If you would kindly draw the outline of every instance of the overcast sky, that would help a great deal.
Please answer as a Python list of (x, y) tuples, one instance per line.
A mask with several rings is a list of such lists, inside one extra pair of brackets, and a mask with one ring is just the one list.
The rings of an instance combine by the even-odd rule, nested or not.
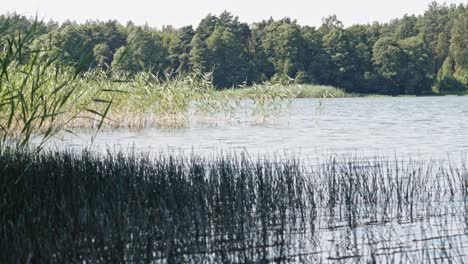
[[(393, 18), (401, 17), (405, 14), (422, 14), (432, 0), (161, 0), (67, 0), (0, 0), (0, 13), (15, 12), (28, 16), (33, 16), (37, 13), (40, 18), (50, 19), (62, 22), (67, 19), (83, 22), (87, 20), (101, 20), (116, 19), (124, 24), (130, 20), (137, 24), (143, 24), (147, 22), (150, 26), (157, 27), (164, 25), (172, 25), (178, 27), (186, 25), (196, 25), (207, 13), (218, 14), (224, 10), (228, 11), (239, 17), (241, 21), (250, 23), (271, 17), (276, 19), (287, 17), (297, 19), (300, 24), (305, 25), (317, 26), (321, 24), (321, 18), (335, 13), (346, 27), (357, 23), (369, 23), (375, 21), (386, 22)], [(447, 3), (465, 4), (468, 0), (448, 0)], [(441, 4), (445, 1), (437, 1)]]

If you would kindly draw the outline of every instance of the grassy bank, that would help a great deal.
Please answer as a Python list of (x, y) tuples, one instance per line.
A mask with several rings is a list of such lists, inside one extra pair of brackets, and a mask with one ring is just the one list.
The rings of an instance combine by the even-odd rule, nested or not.
[(153, 158), (137, 154), (110, 153), (102, 155), (85, 152), (43, 152), (39, 154), (3, 148), (0, 152), (0, 224), (0, 253), (0, 263), (13, 263), (30, 261), (36, 263), (62, 263), (66, 262), (113, 263), (133, 262), (156, 263), (205, 262), (220, 263), (311, 262), (328, 262), (348, 260), (352, 262), (403, 263), (424, 259), (428, 263), (446, 260), (466, 262), (466, 256), (460, 253), (468, 244), (464, 227), (467, 211), (466, 205), (468, 174), (465, 167), (418, 160), (406, 162), (381, 158), (366, 159), (330, 157), (320, 164), (302, 164), (292, 157), (279, 157), (251, 158), (245, 153), (226, 155), (216, 155), (209, 159), (196, 156), (167, 154)]
[(287, 98), (334, 98), (351, 97), (355, 97), (358, 95), (350, 94), (345, 92), (341, 89), (330, 86), (319, 85), (303, 84), (300, 85), (296, 84), (287, 85), (271, 84), (264, 84), (260, 85), (256, 85), (251, 87), (244, 87), (222, 91), (220, 92), (229, 98), (253, 99), (260, 98), (264, 94), (272, 90), (276, 90), (278, 95)]
[(444, 96), (468, 96), (468, 91), (461, 91), (459, 92), (443, 92), (435, 93), (435, 95)]

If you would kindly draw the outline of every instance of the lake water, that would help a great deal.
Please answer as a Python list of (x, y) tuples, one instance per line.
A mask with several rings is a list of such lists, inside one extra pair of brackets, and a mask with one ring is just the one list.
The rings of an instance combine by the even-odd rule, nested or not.
[[(436, 158), (445, 158), (468, 151), (468, 97), (407, 97), (312, 99), (294, 99), (289, 109), (265, 123), (258, 123), (247, 110), (240, 110), (226, 122), (203, 124), (193, 122), (182, 128), (149, 128), (133, 130), (127, 129), (108, 130), (100, 133), (93, 144), (99, 148), (116, 150), (133, 148), (137, 150), (154, 152), (170, 149), (201, 154), (230, 150), (245, 149), (251, 154), (293, 152), (303, 157), (313, 157), (321, 154), (386, 155), (420, 156)], [(69, 134), (60, 139), (53, 140), (49, 145), (79, 148), (90, 145), (90, 131), (78, 131), (77, 136)], [(250, 102), (243, 102), (247, 107)]]

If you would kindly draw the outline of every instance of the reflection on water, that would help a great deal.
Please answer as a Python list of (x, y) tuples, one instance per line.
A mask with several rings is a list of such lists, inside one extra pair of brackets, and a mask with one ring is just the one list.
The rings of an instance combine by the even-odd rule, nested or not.
[[(351, 98), (329, 99), (294, 99), (290, 110), (281, 114), (278, 118), (266, 124), (256, 124), (254, 118), (240, 110), (230, 121), (207, 125), (194, 122), (183, 128), (166, 129), (150, 128), (135, 130), (121, 129), (101, 132), (96, 138), (95, 145), (101, 148), (120, 149), (133, 148), (144, 151), (158, 151), (170, 149), (182, 150), (186, 152), (209, 153), (229, 149), (245, 149), (252, 154), (281, 152), (285, 150), (293, 151), (307, 157), (313, 157), (324, 153), (391, 154), (409, 154), (445, 158), (450, 155), (468, 151), (468, 97), (402, 97), (398, 98)], [(63, 140), (54, 140), (50, 145), (57, 146), (80, 147), (89, 145), (91, 136), (88, 131), (77, 131), (79, 136), (65, 135)]]

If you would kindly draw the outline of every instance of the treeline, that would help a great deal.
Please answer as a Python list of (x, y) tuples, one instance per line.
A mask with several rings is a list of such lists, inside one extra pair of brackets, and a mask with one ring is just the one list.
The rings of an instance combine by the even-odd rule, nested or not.
[(68, 21), (61, 24), (54, 22), (41, 22), (36, 26), (33, 20), (14, 14), (0, 15), (0, 25), (14, 19), (19, 20), (17, 27), (26, 32), (33, 24), (40, 36), (32, 43), (30, 49), (45, 49), (68, 65), (83, 67), (87, 70), (103, 69), (135, 74), (142, 71), (151, 71), (155, 74), (170, 76), (192, 72), (212, 72), (215, 87), (223, 88), (268, 81), (273, 82), (285, 82), (310, 83), (337, 86), (349, 92), (389, 94), (429, 94), (434, 88), (442, 92), (456, 92), (468, 89), (468, 5), (449, 5), (433, 2), (422, 16), (413, 15), (393, 20), (388, 23), (375, 23), (364, 25), (355, 25), (345, 28), (335, 15), (324, 18), (321, 27), (300, 26), (295, 20), (287, 18), (279, 20), (268, 19), (251, 25), (241, 22), (229, 12), (218, 15), (207, 15), (195, 30), (191, 25), (177, 29), (167, 25), (161, 29), (135, 25), (131, 22), (122, 25), (115, 21), (90, 21), (83, 24)]

